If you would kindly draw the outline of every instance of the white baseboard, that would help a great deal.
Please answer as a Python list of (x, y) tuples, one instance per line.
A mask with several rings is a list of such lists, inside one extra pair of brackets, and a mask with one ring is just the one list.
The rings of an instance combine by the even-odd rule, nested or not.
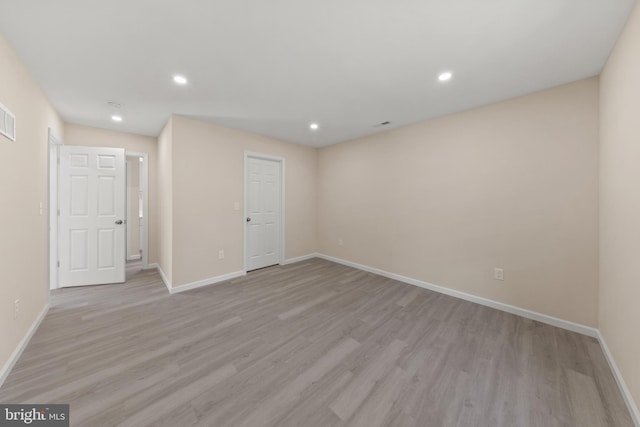
[(540, 313), (481, 297), (411, 278), (392, 273), (379, 269), (322, 254), (317, 254), (317, 257), (379, 275), (433, 291), (493, 308), (530, 319), (592, 337), (597, 337), (597, 329), (576, 323)]
[(598, 329), (579, 324), (540, 313), (484, 298), (414, 279), (406, 277), (379, 269), (345, 260), (318, 253), (316, 257), (376, 274), (423, 288), (493, 308), (568, 330), (598, 339), (624, 399), (636, 427), (640, 427), (640, 412), (629, 390), (601, 333)]
[[(637, 427), (640, 427), (640, 413), (605, 341), (599, 330), (595, 328), (503, 303), (411, 278), (392, 273), (376, 268), (318, 253), (310, 254), (286, 260), (283, 265), (299, 262), (314, 258), (319, 258), (351, 267), (426, 289), (486, 306), (554, 326), (593, 337), (598, 339), (632, 417)], [(170, 293), (177, 293), (243, 276), (247, 273), (240, 271), (195, 282), (172, 289), (162, 269), (156, 264), (150, 264), (148, 268), (157, 268)]]
[(159, 269), (159, 264), (157, 263), (151, 263), (153, 264), (148, 264), (142, 267), (143, 270), (155, 269)]
[(171, 292), (172, 294), (172, 285), (165, 274), (161, 267), (160, 268), (159, 264), (155, 264), (155, 267), (158, 271), (160, 275), (163, 282), (167, 288), (170, 294)]
[(174, 294), (206, 286), (225, 281), (244, 276), (247, 274), (243, 271), (238, 271), (236, 272), (230, 273), (205, 279), (174, 287), (170, 288), (170, 293)]
[(26, 347), (48, 312), (49, 308), (49, 304), (47, 303), (26, 334), (12, 353), (0, 372), (0, 387), (1, 387)]
[(636, 427), (640, 427), (640, 412), (623, 378), (621, 373), (618, 368), (614, 358), (603, 336), (599, 330), (597, 333), (597, 337), (617, 383), (629, 411)]
[(304, 261), (318, 257), (320, 255), (317, 253), (311, 253), (309, 254), (297, 257), (284, 260), (283, 264), (281, 265), (286, 265), (298, 262)]

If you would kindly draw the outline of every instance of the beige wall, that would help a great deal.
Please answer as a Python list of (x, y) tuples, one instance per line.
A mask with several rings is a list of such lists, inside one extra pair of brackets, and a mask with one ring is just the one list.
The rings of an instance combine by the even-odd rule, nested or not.
[[(589, 326), (597, 326), (598, 233), (598, 79), (593, 78), (523, 97), (321, 149), (318, 158), (318, 247), (322, 253)], [(505, 282), (493, 280), (494, 267), (504, 268)]]
[(149, 161), (149, 239), (148, 244), (149, 248), (148, 263), (158, 263), (158, 193), (157, 178), (158, 160), (157, 139), (152, 137), (120, 132), (73, 124), (65, 123), (65, 136), (64, 141), (65, 145), (123, 148), (127, 151), (132, 152), (147, 153)]
[(160, 233), (158, 243), (158, 261), (161, 272), (165, 275), (165, 279), (172, 283), (173, 275), (173, 167), (173, 132), (172, 128), (173, 118), (170, 117), (167, 123), (158, 138), (158, 175), (157, 179), (159, 191), (158, 198), (158, 228)]
[(636, 405), (640, 404), (640, 295), (640, 6), (636, 6), (601, 76), (600, 214), (600, 298), (599, 323), (600, 329), (635, 400)]
[[(277, 141), (272, 139), (179, 116), (173, 116), (172, 124), (173, 140), (173, 246), (173, 287), (225, 274), (243, 270), (243, 237), (244, 223), (243, 212), (244, 150), (286, 158), (285, 179), (286, 206), (285, 259), (316, 252), (316, 149)], [(225, 259), (218, 260), (218, 250), (225, 250)], [(238, 212), (233, 209), (235, 202), (239, 202), (241, 207)]]
[[(0, 102), (16, 115), (18, 140), (14, 142), (0, 135), (0, 157), (3, 161), (0, 170), (0, 192), (2, 207), (0, 211), (0, 222), (2, 229), (0, 240), (0, 370), (4, 366), (11, 354), (15, 350), (47, 303), (49, 286), (48, 255), (48, 127), (52, 128), (57, 137), (63, 138), (63, 123), (40, 89), (4, 38), (0, 34)], [(20, 315), (14, 320), (14, 303), (16, 299), (20, 299)], [(42, 215), (39, 210), (40, 202), (43, 206)]]

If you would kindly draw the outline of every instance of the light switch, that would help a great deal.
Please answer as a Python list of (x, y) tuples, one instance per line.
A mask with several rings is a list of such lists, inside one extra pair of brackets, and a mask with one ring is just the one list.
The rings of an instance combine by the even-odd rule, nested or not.
[(240, 204), (239, 202), (235, 202), (234, 205), (234, 209), (235, 211), (239, 211), (240, 209)]
[(40, 202), (39, 205), (39, 215), (43, 215), (43, 202)]

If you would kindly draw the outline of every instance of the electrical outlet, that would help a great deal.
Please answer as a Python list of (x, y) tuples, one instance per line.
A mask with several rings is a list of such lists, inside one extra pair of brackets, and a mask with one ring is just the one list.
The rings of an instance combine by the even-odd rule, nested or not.
[(338, 240), (338, 246), (343, 246), (343, 240), (344, 239), (340, 238)]
[(218, 259), (220, 260), (224, 259), (225, 256), (224, 251), (225, 250), (220, 250), (218, 254)]
[(501, 268), (494, 268), (494, 279), (502, 281), (504, 281), (504, 270)]
[(19, 316), (20, 310), (20, 299), (16, 299), (14, 302), (14, 319), (15, 319)]

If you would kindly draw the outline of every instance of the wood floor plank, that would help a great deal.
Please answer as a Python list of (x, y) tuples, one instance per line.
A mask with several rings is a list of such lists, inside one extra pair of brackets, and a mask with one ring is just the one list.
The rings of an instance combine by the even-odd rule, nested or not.
[(147, 424), (154, 424), (165, 415), (177, 408), (188, 404), (190, 400), (211, 388), (216, 386), (219, 383), (238, 372), (232, 364), (227, 364), (207, 375), (188, 385), (177, 390), (135, 412), (136, 413), (118, 426), (123, 427), (135, 427)]
[(354, 427), (379, 427), (385, 424), (391, 410), (395, 404), (403, 388), (407, 387), (408, 379), (407, 373), (396, 366), (378, 386), (371, 395), (364, 403), (361, 410), (355, 416), (350, 425)]
[(139, 271), (124, 284), (61, 289), (52, 292), (50, 310), (0, 390), (0, 403), (70, 403), (72, 426), (217, 426), (303, 427), (534, 426), (584, 427), (597, 426), (634, 426), (598, 342), (588, 337), (320, 259), (260, 270), (239, 278), (170, 296), (155, 270)]
[(278, 392), (272, 395), (268, 401), (263, 403), (240, 424), (243, 427), (251, 427), (257, 425), (269, 425), (274, 422), (294, 403), (299, 399), (303, 391), (308, 387), (319, 380), (331, 370), (347, 355), (356, 349), (360, 344), (351, 338), (347, 338), (324, 355), (312, 366), (302, 373)]
[(339, 394), (334, 402), (330, 405), (330, 409), (344, 421), (348, 420), (360, 405), (367, 397), (377, 382), (390, 371), (393, 367), (402, 350), (406, 347), (405, 343), (399, 340), (394, 340), (391, 344), (382, 351), (379, 356), (366, 366), (343, 391)]
[(598, 425), (606, 425), (608, 421), (606, 415), (604, 408), (595, 383), (592, 378), (574, 370), (568, 369), (567, 372), (572, 410), (572, 414), (576, 425), (587, 425), (594, 422)]

